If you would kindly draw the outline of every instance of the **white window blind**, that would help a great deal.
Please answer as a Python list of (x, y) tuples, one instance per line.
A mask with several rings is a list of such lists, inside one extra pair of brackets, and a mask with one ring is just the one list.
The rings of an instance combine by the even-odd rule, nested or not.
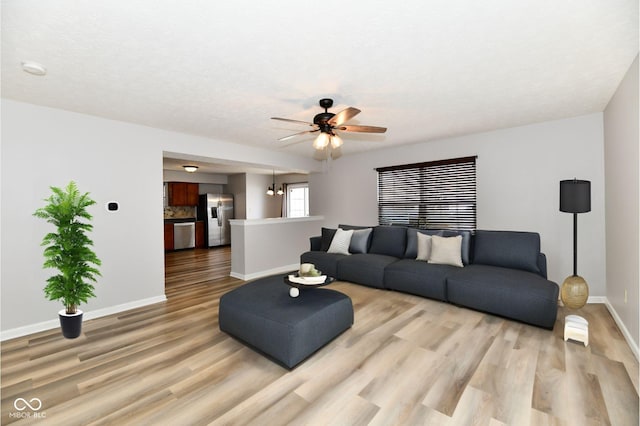
[(476, 156), (445, 160), (378, 168), (378, 210), (379, 224), (384, 225), (402, 225), (425, 229), (455, 229), (476, 230)]

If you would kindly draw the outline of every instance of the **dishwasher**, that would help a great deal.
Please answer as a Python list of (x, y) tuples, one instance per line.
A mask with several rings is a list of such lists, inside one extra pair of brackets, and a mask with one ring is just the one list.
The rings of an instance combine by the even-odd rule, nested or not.
[(180, 249), (195, 248), (195, 222), (185, 222), (183, 223), (174, 223), (174, 249), (176, 250)]

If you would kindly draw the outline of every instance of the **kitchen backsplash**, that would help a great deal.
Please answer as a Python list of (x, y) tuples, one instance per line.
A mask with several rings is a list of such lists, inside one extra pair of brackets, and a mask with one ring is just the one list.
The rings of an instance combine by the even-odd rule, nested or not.
[(168, 206), (164, 208), (164, 218), (168, 219), (196, 218), (196, 211), (197, 207), (193, 206)]

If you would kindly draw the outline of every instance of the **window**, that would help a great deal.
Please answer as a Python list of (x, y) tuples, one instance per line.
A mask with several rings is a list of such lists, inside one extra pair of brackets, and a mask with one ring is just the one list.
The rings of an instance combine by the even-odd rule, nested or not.
[(286, 201), (287, 217), (300, 217), (309, 216), (309, 194), (308, 183), (295, 183), (293, 184), (288, 184), (286, 192)]
[(476, 183), (475, 156), (447, 160), (378, 168), (378, 210), (379, 224), (384, 225), (402, 225), (426, 229), (459, 229), (474, 230), (476, 226)]

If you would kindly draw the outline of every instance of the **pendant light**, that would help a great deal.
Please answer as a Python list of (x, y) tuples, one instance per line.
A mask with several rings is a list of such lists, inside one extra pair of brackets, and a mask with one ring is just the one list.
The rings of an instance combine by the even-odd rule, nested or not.
[(272, 196), (276, 194), (279, 195), (283, 195), (284, 191), (282, 185), (278, 188), (277, 193), (275, 190), (276, 187), (275, 182), (275, 171), (273, 171), (273, 176), (272, 185), (268, 187), (267, 191), (266, 192), (267, 195)]
[(272, 196), (275, 194), (275, 171), (273, 171), (273, 176), (272, 185), (268, 187), (267, 191), (266, 192), (267, 195)]

